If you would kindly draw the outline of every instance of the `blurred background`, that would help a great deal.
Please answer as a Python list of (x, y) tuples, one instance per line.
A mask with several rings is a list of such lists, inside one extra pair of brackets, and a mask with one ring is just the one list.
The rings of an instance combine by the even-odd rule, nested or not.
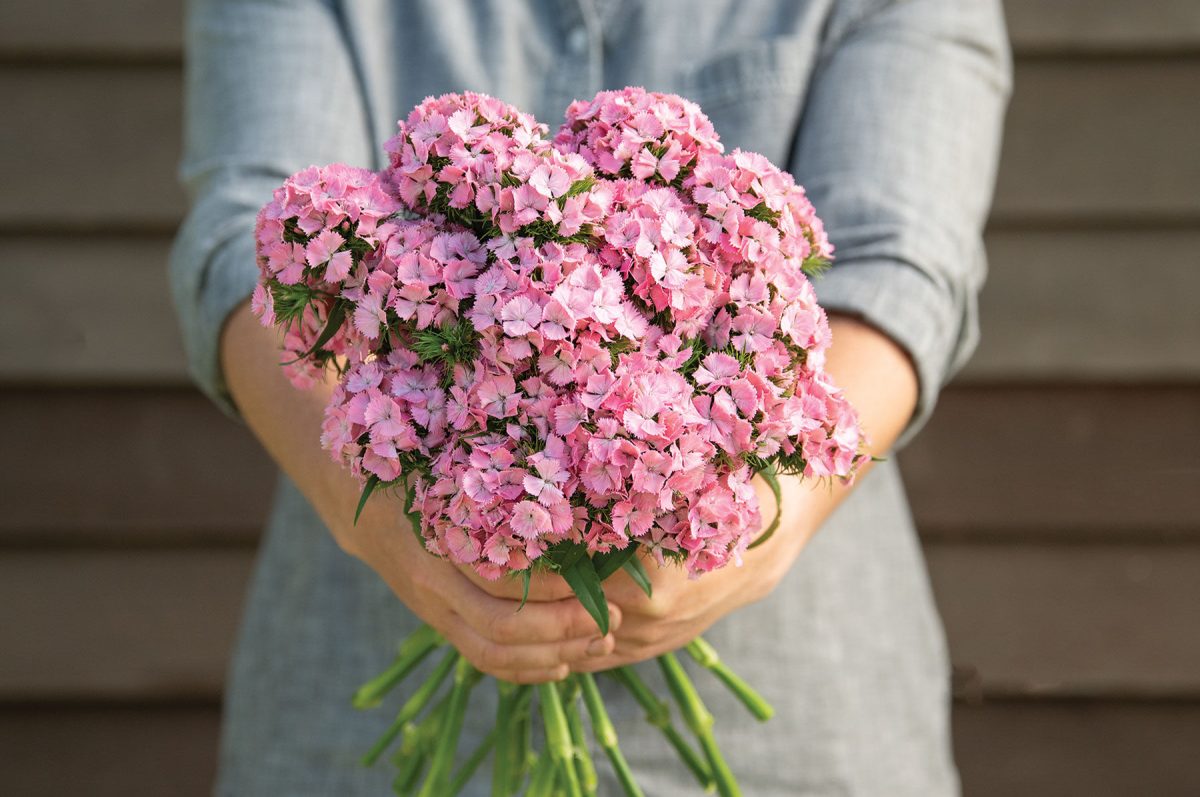
[[(901, 456), (955, 662), (955, 744), (967, 796), (1200, 795), (1200, 149), (1200, 0), (1009, 0), (1006, 5), (1016, 57), (1016, 84), (995, 208), (987, 235), (993, 270), (982, 300), (984, 343), (923, 434)], [(202, 795), (211, 788), (224, 671), (272, 482), (272, 467), (245, 431), (223, 419), (188, 383), (165, 278), (166, 252), (185, 203), (174, 177), (180, 142), (181, 4), (162, 0), (6, 0), (0, 8), (0, 153), (5, 185), (0, 201), (0, 417), (4, 424), (0, 479), (0, 791), (17, 795)]]

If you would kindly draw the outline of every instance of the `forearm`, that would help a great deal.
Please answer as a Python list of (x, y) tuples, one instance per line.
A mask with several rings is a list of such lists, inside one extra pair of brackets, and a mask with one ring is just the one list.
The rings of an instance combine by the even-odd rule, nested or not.
[[(244, 421), (285, 474), (296, 484), (331, 529), (338, 529), (354, 510), (353, 497), (357, 488), (348, 472), (328, 456), (319, 443), (323, 412), (332, 387), (321, 383), (308, 390), (298, 390), (290, 384), (280, 364), (282, 356), (277, 330), (263, 328), (252, 315), (248, 304), (242, 304), (229, 316), (221, 336), (221, 363), (230, 392)], [(351, 541), (339, 538), (339, 544), (349, 549)]]
[[(371, 566), (413, 612), (439, 631), (479, 669), (513, 682), (537, 682), (562, 678), (570, 662), (608, 654), (616, 643), (612, 635), (597, 639), (594, 621), (577, 601), (537, 595), (518, 613), (519, 601), (496, 598), (476, 586), (451, 563), (428, 555), (413, 534), (399, 499), (381, 491), (369, 499), (357, 524), (352, 523), (360, 487), (347, 470), (328, 456), (319, 443), (324, 408), (332, 388), (328, 383), (303, 392), (292, 387), (280, 366), (281, 354), (277, 332), (261, 327), (244, 303), (229, 316), (221, 336), (221, 358), (226, 382), (244, 420), (270, 454), (314, 507), (341, 547)], [(611, 628), (620, 628), (620, 609), (613, 609)]]

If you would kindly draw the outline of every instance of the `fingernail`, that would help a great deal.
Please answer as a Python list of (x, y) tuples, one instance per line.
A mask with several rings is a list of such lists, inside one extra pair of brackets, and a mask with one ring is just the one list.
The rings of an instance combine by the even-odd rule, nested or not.
[(592, 640), (587, 647), (586, 651), (589, 656), (596, 657), (606, 655), (607, 651), (606, 637), (599, 637)]

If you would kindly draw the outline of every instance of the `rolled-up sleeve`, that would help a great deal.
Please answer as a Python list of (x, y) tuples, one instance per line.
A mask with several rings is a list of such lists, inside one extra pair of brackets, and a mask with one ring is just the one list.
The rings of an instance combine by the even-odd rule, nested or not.
[(250, 295), (257, 276), (253, 236), (256, 213), (283, 179), (306, 166), (338, 161), (373, 167), (370, 128), (362, 93), (336, 9), (319, 1), (239, 2), (199, 0), (188, 5), (186, 36), (184, 155), (180, 173), (192, 203), (169, 258), (171, 287), (181, 325), (191, 373), (201, 389), (230, 414), (237, 414), (222, 376), (219, 351), (221, 330), (230, 312)]
[(919, 404), (897, 446), (905, 444), (928, 419), (940, 389), (972, 353), (978, 337), (977, 296), (987, 270), (981, 235), (993, 192), (1004, 112), (1011, 87), (1011, 63), (1000, 4), (987, 0), (902, 0), (872, 4), (832, 33), (813, 80), (793, 153), (792, 171), (808, 191), (836, 246), (836, 264), (815, 286), (826, 309), (859, 317), (896, 341), (911, 356), (919, 381)]

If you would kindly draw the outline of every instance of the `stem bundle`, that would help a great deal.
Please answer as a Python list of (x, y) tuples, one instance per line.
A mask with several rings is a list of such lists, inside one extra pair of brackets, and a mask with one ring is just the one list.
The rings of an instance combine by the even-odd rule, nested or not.
[[(492, 758), (491, 797), (514, 797), (522, 793), (535, 797), (595, 797), (600, 783), (586, 737), (580, 702), (587, 708), (593, 739), (608, 760), (625, 797), (645, 797), (620, 747), (617, 735), (594, 677), (587, 673), (573, 674), (561, 683), (546, 683), (531, 687), (496, 681), (499, 695), (495, 726), (456, 770), (455, 760), (471, 692), (482, 676), (456, 651), (450, 649), (401, 706), (396, 717), (362, 760), (370, 766), (400, 739), (394, 759), (398, 770), (392, 789), (403, 797), (452, 797), (460, 793), (488, 757)], [(657, 696), (633, 667), (620, 667), (606, 672), (626, 689), (645, 712), (645, 720), (660, 731), (706, 792), (714, 787), (722, 797), (741, 797), (740, 789), (717, 744), (713, 730), (714, 720), (677, 656), (668, 652), (657, 659), (662, 676), (700, 752), (674, 726), (670, 704)], [(443, 641), (433, 629), (424, 627), (405, 640), (394, 663), (355, 694), (355, 707), (374, 706)], [(763, 697), (729, 669), (709, 644), (698, 637), (685, 647), (691, 657), (724, 684), (760, 721), (771, 717), (773, 710)], [(536, 692), (545, 741), (544, 750), (532, 753), (533, 696)]]

